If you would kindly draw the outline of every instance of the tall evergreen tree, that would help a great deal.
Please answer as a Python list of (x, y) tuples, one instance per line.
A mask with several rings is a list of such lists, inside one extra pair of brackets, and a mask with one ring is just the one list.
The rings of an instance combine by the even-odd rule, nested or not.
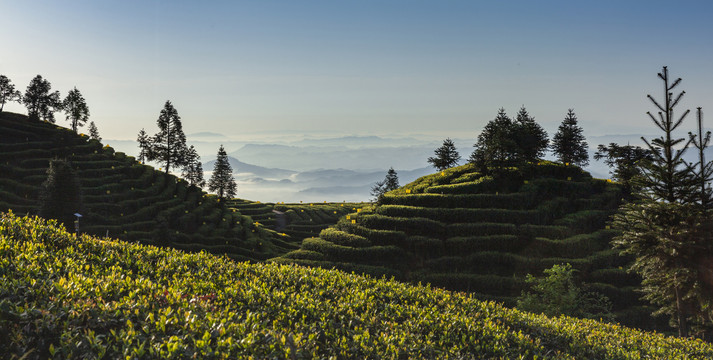
[(483, 171), (487, 171), (491, 167), (499, 168), (512, 165), (515, 161), (517, 157), (518, 149), (514, 136), (516, 126), (508, 116), (502, 107), (496, 117), (488, 123), (478, 137), (477, 141), (474, 145), (474, 150), (468, 161), (475, 164)]
[(82, 206), (81, 196), (79, 182), (70, 164), (64, 160), (55, 159), (50, 161), (46, 179), (41, 188), (40, 201), (41, 206), (39, 211), (39, 215), (48, 219), (57, 219), (70, 232), (73, 228), (74, 214), (80, 211)]
[(138, 135), (137, 140), (140, 150), (138, 158), (139, 162), (143, 164), (148, 159), (151, 146), (151, 140), (143, 128), (142, 128)]
[(93, 140), (101, 141), (102, 139), (100, 135), (99, 134), (98, 129), (96, 125), (92, 120), (89, 125), (89, 133), (90, 139), (95, 139)]
[(205, 181), (204, 179), (202, 165), (200, 161), (200, 157), (192, 144), (187, 151), (186, 156), (186, 163), (183, 168), (182, 177), (186, 179), (190, 184), (196, 186), (201, 187), (205, 186)]
[(443, 145), (435, 150), (435, 157), (430, 157), (426, 160), (440, 171), (450, 168), (458, 164), (458, 162), (461, 158), (453, 142), (449, 137), (443, 141)]
[(673, 111), (685, 92), (680, 93), (674, 98), (672, 90), (681, 82), (680, 78), (670, 83), (668, 71), (664, 66), (662, 73), (657, 74), (664, 84), (664, 101), (660, 104), (650, 95), (646, 95), (659, 110), (658, 117), (647, 113), (657, 127), (664, 132), (662, 136), (649, 141), (642, 137), (654, 158), (644, 166), (636, 194), (638, 200), (623, 205), (614, 218), (613, 225), (622, 232), (612, 242), (626, 254), (634, 255), (635, 259), (631, 269), (641, 275), (645, 298), (660, 307), (657, 313), (670, 314), (672, 323), (678, 328), (679, 336), (689, 336), (689, 322), (711, 308), (711, 284), (705, 280), (710, 274), (710, 263), (713, 259), (713, 253), (709, 226), (710, 220), (695, 202), (695, 180), (689, 166), (683, 162), (682, 156), (692, 140), (674, 137), (673, 132), (682, 122), (690, 111), (686, 110), (676, 121)]
[(54, 111), (61, 109), (61, 104), (60, 95), (58, 91), (51, 92), (51, 85), (49, 81), (43, 79), (40, 74), (33, 78), (27, 88), (22, 100), (28, 110), (28, 115), (31, 120), (43, 120), (51, 123), (55, 123), (54, 115)]
[(560, 162), (581, 166), (585, 166), (589, 164), (588, 145), (584, 137), (582, 127), (578, 126), (577, 118), (573, 109), (568, 109), (568, 113), (558, 129), (558, 131), (553, 138), (552, 149)]
[(713, 191), (710, 186), (711, 181), (713, 181), (713, 162), (705, 162), (705, 149), (709, 146), (711, 138), (711, 132), (707, 131), (704, 135), (703, 131), (702, 118), (703, 116), (701, 107), (697, 107), (698, 132), (697, 136), (689, 132), (689, 136), (694, 146), (698, 151), (699, 162), (691, 165), (692, 169), (697, 168), (697, 171), (694, 170), (698, 189), (696, 197), (704, 212), (712, 209), (713, 203)]
[(161, 112), (157, 122), (160, 131), (151, 139), (151, 149), (148, 154), (148, 160), (152, 161), (155, 160), (164, 165), (166, 173), (169, 173), (171, 167), (181, 167), (185, 165), (187, 148), (185, 135), (182, 129), (181, 119), (176, 110), (170, 101), (166, 101), (165, 105)]
[(9, 78), (4, 75), (0, 75), (0, 112), (2, 112), (5, 104), (12, 101), (19, 101), (22, 99), (20, 91), (16, 90)]
[(87, 122), (90, 115), (86, 102), (84, 98), (78, 89), (75, 86), (74, 89), (69, 91), (68, 95), (65, 98), (62, 103), (62, 108), (66, 115), (66, 120), (70, 121), (72, 130), (76, 133), (78, 132), (78, 127), (82, 126)]
[(523, 106), (518, 113), (516, 117), (515, 124), (514, 138), (518, 149), (518, 157), (521, 162), (535, 162), (544, 156), (549, 142), (546, 131), (539, 125)]
[(232, 169), (225, 151), (223, 145), (221, 145), (218, 151), (216, 162), (215, 161), (213, 172), (208, 184), (209, 191), (216, 193), (220, 199), (235, 197), (238, 189), (232, 174)]

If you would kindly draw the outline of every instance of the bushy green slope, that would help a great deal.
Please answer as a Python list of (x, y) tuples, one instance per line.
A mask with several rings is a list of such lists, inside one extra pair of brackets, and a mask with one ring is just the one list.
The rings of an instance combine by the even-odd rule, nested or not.
[(294, 359), (335, 358), (403, 358), (462, 359), (501, 358), (626, 359), (692, 359), (713, 357), (713, 347), (704, 342), (666, 337), (659, 334), (642, 332), (616, 325), (562, 317), (553, 319), (507, 309), (490, 302), (481, 302), (466, 294), (347, 274), (336, 271), (285, 265), (238, 263), (203, 253), (193, 254), (124, 242), (86, 237), (76, 238), (35, 218), (3, 215), (0, 224), (0, 343), (5, 358), (43, 359), (110, 358), (152, 359), (165, 358), (256, 358)]
[(167, 245), (191, 251), (205, 250), (243, 260), (260, 260), (280, 254), (296, 247), (273, 232), (256, 226), (247, 218), (229, 209), (214, 197), (207, 196), (198, 188), (189, 186), (185, 181), (140, 163), (122, 153), (115, 153), (113, 149), (85, 136), (80, 136), (68, 129), (43, 122), (27, 120), (26, 116), (3, 112), (0, 116), (0, 211), (11, 209), (16, 213), (36, 214), (39, 208), (39, 193), (50, 159), (57, 157), (70, 161), (79, 179), (83, 196), (81, 231), (100, 236), (107, 235), (129, 241), (137, 241), (148, 244)]
[(638, 327), (655, 328), (650, 316), (651, 309), (644, 307), (638, 299), (640, 295), (635, 290), (641, 280), (625, 271), (628, 259), (620, 256), (609, 244), (615, 232), (606, 228), (606, 220), (616, 210), (620, 200), (619, 187), (604, 180), (594, 179), (587, 173), (576, 167), (544, 162), (525, 169), (512, 169), (495, 178), (481, 175), (469, 164), (421, 178), (399, 189), (386, 194), (379, 205), (364, 208), (341, 219), (337, 225), (321, 232), (319, 238), (305, 239), (300, 249), (287, 254), (275, 261), (361, 272), (376, 275), (386, 275), (413, 282), (422, 282), (452, 290), (471, 292), (481, 299), (500, 301), (511, 307), (525, 286), (525, 274), (538, 275), (555, 264), (569, 263), (578, 270), (578, 276), (593, 290), (610, 297), (619, 321)]
[[(345, 215), (354, 211), (364, 204), (350, 203), (277, 203), (264, 203), (240, 199), (233, 199), (228, 202), (228, 206), (235, 209), (261, 225), (274, 229), (288, 237), (290, 241), (299, 243), (302, 239), (316, 236), (324, 229), (335, 224)], [(284, 220), (284, 224), (278, 224), (280, 215)]]

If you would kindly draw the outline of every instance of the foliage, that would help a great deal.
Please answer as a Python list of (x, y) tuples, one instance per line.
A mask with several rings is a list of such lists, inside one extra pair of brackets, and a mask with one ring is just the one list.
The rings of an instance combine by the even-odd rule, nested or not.
[(16, 89), (8, 77), (4, 75), (0, 75), (0, 112), (2, 112), (4, 106), (7, 102), (18, 101), (22, 99), (21, 93)]
[(506, 114), (504, 108), (500, 108), (496, 118), (490, 121), (479, 135), (477, 141), (474, 145), (474, 150), (469, 159), (470, 163), (476, 164), (482, 172), (491, 167), (501, 168), (513, 164), (517, 155), (517, 144), (513, 135), (515, 131), (515, 124)]
[(400, 185), (399, 186), (398, 176), (397, 172), (391, 167), (387, 172), (384, 180), (376, 182), (371, 189), (371, 194), (374, 198), (375, 201), (377, 201), (386, 193), (398, 189)]
[(186, 166), (186, 154), (188, 150), (186, 143), (186, 138), (182, 128), (181, 119), (177, 111), (170, 101), (166, 101), (164, 107), (161, 111), (157, 123), (159, 130), (150, 140), (150, 150), (146, 156), (149, 161), (157, 161), (163, 165), (167, 174), (169, 173), (171, 166), (178, 167)]
[(526, 282), (531, 285), (532, 292), (523, 292), (518, 300), (517, 307), (524, 311), (544, 314), (548, 316), (556, 316), (563, 315), (584, 318), (614, 320), (611, 311), (611, 303), (607, 297), (595, 292), (586, 292), (575, 283), (574, 276), (576, 270), (572, 268), (570, 264), (556, 264), (551, 268), (543, 270), (545, 277), (537, 278), (529, 274), (527, 275)]
[(74, 214), (80, 211), (82, 206), (80, 185), (70, 163), (64, 160), (55, 159), (50, 161), (47, 171), (47, 178), (42, 185), (41, 196), (41, 205), (39, 215), (47, 219), (56, 219), (69, 230), (73, 228)]
[(200, 161), (200, 157), (192, 144), (188, 149), (186, 153), (186, 163), (183, 167), (182, 175), (181, 176), (188, 180), (190, 184), (199, 187), (204, 187), (206, 183), (203, 174), (202, 165)]
[(220, 199), (235, 197), (237, 190), (237, 186), (233, 177), (231, 167), (224, 147), (221, 145), (218, 151), (217, 157), (211, 177), (208, 183), (208, 187), (209, 191), (216, 193)]
[(520, 163), (534, 162), (543, 157), (547, 148), (549, 142), (548, 137), (546, 132), (539, 124), (535, 122), (534, 117), (531, 117), (523, 105), (516, 116), (515, 125), (515, 130), (514, 137), (517, 144), (518, 152), (518, 159)]
[(51, 92), (51, 85), (49, 81), (43, 79), (41, 75), (38, 75), (33, 78), (27, 88), (22, 100), (28, 110), (28, 115), (31, 120), (41, 120), (54, 123), (54, 111), (61, 109), (62, 104), (60, 99), (60, 95), (58, 91)]
[(643, 332), (618, 325), (565, 317), (553, 318), (507, 309), (493, 302), (481, 302), (468, 295), (322, 269), (280, 265), (239, 263), (201, 253), (188, 254), (173, 250), (87, 237), (75, 238), (35, 218), (19, 218), (9, 213), (0, 220), (0, 334), (0, 346), (9, 358), (125, 358), (150, 359), (203, 358), (267, 358), (290, 359), (317, 358), (437, 358), (448, 359), (491, 358), (614, 359), (665, 358), (674, 359), (705, 358), (713, 356), (713, 347), (701, 341), (666, 337), (660, 334)]
[(138, 135), (137, 140), (140, 149), (139, 154), (137, 159), (140, 163), (144, 163), (148, 159), (151, 148), (151, 140), (143, 128), (142, 128)]
[(552, 143), (552, 150), (560, 162), (581, 166), (586, 166), (589, 162), (587, 149), (588, 145), (583, 134), (583, 129), (578, 125), (577, 118), (573, 109), (568, 109), (568, 113), (563, 121), (560, 125), (556, 134), (554, 135)]
[(84, 98), (78, 89), (75, 86), (66, 96), (62, 103), (62, 109), (66, 114), (66, 120), (70, 121), (72, 130), (76, 133), (79, 127), (83, 126), (87, 122), (90, 115), (86, 102)]
[(664, 100), (662, 105), (651, 96), (646, 95), (659, 110), (657, 117), (647, 113), (654, 123), (665, 134), (650, 141), (643, 138), (653, 156), (653, 160), (645, 163), (640, 181), (634, 194), (639, 200), (622, 206), (619, 213), (614, 218), (614, 226), (623, 232), (613, 242), (625, 253), (636, 257), (631, 269), (642, 276), (645, 298), (660, 307), (658, 313), (671, 314), (671, 320), (678, 329), (680, 336), (688, 336), (690, 320), (710, 311), (708, 301), (702, 302), (698, 299), (710, 299), (708, 288), (713, 288), (713, 281), (698, 283), (700, 270), (708, 268), (713, 260), (713, 248), (707, 228), (711, 221), (708, 214), (703, 213), (696, 203), (696, 181), (689, 166), (683, 161), (682, 156), (694, 138), (674, 138), (672, 133), (682, 122), (689, 112), (688, 109), (675, 121), (673, 111), (685, 92), (681, 92), (674, 98), (673, 89), (681, 82), (680, 78), (670, 83), (667, 67), (663, 67), (663, 71), (657, 75), (664, 83)]
[(627, 194), (631, 193), (633, 184), (632, 180), (642, 174), (641, 170), (644, 162), (649, 162), (654, 160), (654, 156), (649, 149), (645, 149), (638, 146), (630, 146), (632, 145), (621, 146), (615, 143), (610, 143), (608, 147), (600, 143), (597, 151), (594, 155), (594, 159), (598, 161), (604, 159), (604, 163), (614, 169), (610, 170), (613, 180), (622, 184)]
[(705, 162), (705, 151), (710, 143), (711, 137), (711, 132), (707, 131), (704, 136), (703, 130), (702, 117), (702, 108), (698, 106), (697, 110), (698, 130), (697, 136), (689, 132), (689, 136), (691, 142), (698, 151), (699, 161), (694, 164), (688, 164), (694, 173), (695, 181), (698, 185), (694, 196), (704, 211), (710, 210), (713, 206), (713, 189), (711, 189), (710, 184), (713, 179), (713, 162)]
[(449, 137), (443, 141), (443, 145), (434, 151), (435, 153), (435, 157), (430, 157), (426, 160), (435, 167), (439, 171), (447, 169), (457, 165), (458, 162), (461, 158), (453, 142)]
[(102, 138), (99, 134), (98, 128), (94, 122), (95, 121), (91, 121), (88, 128), (89, 132), (89, 138), (97, 141), (101, 141), (103, 139)]

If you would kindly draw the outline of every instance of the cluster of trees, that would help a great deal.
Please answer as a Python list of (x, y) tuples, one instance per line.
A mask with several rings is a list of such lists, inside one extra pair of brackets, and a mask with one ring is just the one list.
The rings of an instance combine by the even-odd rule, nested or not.
[[(474, 149), (468, 161), (478, 166), (483, 172), (487, 172), (509, 166), (517, 166), (537, 161), (544, 156), (549, 147), (560, 161), (567, 164), (585, 166), (589, 163), (588, 146), (583, 135), (583, 131), (577, 122), (577, 118), (573, 110), (569, 109), (567, 114), (550, 144), (547, 133), (527, 111), (525, 107), (521, 107), (514, 120), (509, 117), (502, 107), (495, 118), (486, 125), (474, 145)], [(447, 138), (439, 148), (435, 150), (435, 157), (428, 157), (428, 162), (440, 171), (457, 165), (461, 158), (451, 139)]]
[[(52, 91), (51, 83), (40, 75), (35, 76), (31, 81), (23, 95), (14, 85), (8, 77), (4, 75), (0, 75), (0, 113), (3, 109), (5, 104), (9, 102), (16, 102), (24, 104), (28, 111), (28, 115), (31, 120), (40, 120), (55, 123), (54, 113), (58, 111), (63, 111), (66, 115), (66, 120), (70, 122), (72, 130), (76, 132), (88, 121), (90, 114), (86, 101), (80, 91), (75, 87), (68, 92), (67, 96), (62, 100), (59, 91)], [(101, 140), (95, 123), (92, 121), (89, 126), (90, 137), (97, 140)]]
[[(203, 188), (206, 184), (199, 156), (193, 145), (187, 146), (186, 137), (182, 129), (181, 119), (176, 109), (170, 101), (166, 101), (164, 107), (161, 111), (157, 120), (158, 132), (150, 137), (143, 128), (139, 133), (137, 139), (140, 149), (138, 159), (142, 163), (146, 161), (155, 161), (162, 165), (167, 174), (172, 167), (181, 169), (181, 176), (192, 185)], [(221, 198), (235, 197), (237, 186), (232, 175), (232, 169), (228, 161), (226, 152), (221, 144), (212, 177), (208, 182), (209, 191), (215, 192)]]

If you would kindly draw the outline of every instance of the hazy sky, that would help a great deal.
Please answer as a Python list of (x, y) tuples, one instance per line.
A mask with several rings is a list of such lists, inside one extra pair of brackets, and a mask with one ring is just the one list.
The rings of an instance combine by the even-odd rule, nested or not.
[[(652, 109), (645, 97), (648, 92), (660, 98), (661, 86), (655, 74), (666, 64), (674, 76), (683, 78), (681, 89), (688, 91), (682, 106), (713, 108), (713, 1), (411, 1), (32, 1), (0, 0), (0, 73), (9, 77), (23, 93), (31, 78), (40, 73), (64, 96), (74, 85), (83, 93), (104, 139), (134, 138), (142, 126), (150, 133), (156, 132), (155, 122), (165, 101), (170, 98), (182, 117), (185, 133), (209, 131), (236, 136), (263, 136), (272, 132), (301, 135), (424, 134), (435, 138), (475, 136), (502, 106), (513, 116), (522, 104), (552, 135), (570, 107), (574, 108), (587, 135), (651, 132), (652, 126), (644, 113)], [(12, 104), (5, 109), (25, 113), (23, 106)], [(57, 123), (68, 125), (61, 113)]]

